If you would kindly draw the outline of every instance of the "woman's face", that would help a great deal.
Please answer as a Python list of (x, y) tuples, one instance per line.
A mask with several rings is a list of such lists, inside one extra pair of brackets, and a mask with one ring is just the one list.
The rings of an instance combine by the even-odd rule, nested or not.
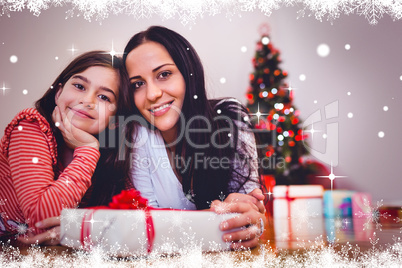
[(93, 66), (80, 73), (74, 74), (56, 94), (56, 103), (60, 110), (66, 114), (71, 121), (72, 125), (91, 134), (96, 135), (103, 131), (107, 126), (111, 116), (115, 115), (119, 90), (119, 76), (117, 72), (110, 68), (99, 66)]
[(126, 67), (130, 80), (132, 90), (134, 90), (134, 101), (136, 106), (144, 118), (162, 132), (167, 132), (176, 131), (186, 91), (185, 80), (165, 47), (158, 43), (149, 41), (140, 45), (127, 54)]

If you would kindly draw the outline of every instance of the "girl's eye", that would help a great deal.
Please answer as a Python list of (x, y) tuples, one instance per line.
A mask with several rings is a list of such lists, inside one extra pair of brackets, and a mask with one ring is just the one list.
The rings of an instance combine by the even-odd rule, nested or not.
[(99, 98), (105, 101), (111, 102), (110, 98), (105, 95), (99, 95)]
[(164, 71), (160, 73), (159, 76), (160, 78), (165, 79), (169, 77), (172, 73), (169, 71)]
[(79, 84), (73, 84), (76, 88), (80, 90), (84, 90), (85, 89), (83, 85)]
[(132, 82), (131, 86), (134, 90), (139, 88), (145, 84), (143, 81), (138, 81), (133, 83)]

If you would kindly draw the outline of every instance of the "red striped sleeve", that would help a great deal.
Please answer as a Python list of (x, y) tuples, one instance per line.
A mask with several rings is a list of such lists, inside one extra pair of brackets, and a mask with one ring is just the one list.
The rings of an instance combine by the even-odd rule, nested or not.
[(9, 148), (9, 160), (11, 175), (15, 189), (16, 195), (26, 221), (32, 226), (36, 222), (49, 217), (59, 216), (62, 208), (69, 208), (76, 207), (91, 184), (91, 179), (100, 155), (99, 151), (91, 147), (79, 147), (75, 149), (73, 160), (59, 176), (56, 181), (54, 177), (53, 164), (50, 150), (51, 146), (39, 126), (37, 122), (30, 122), (26, 120), (22, 120), (19, 124), (22, 129), (15, 127), (11, 133)]

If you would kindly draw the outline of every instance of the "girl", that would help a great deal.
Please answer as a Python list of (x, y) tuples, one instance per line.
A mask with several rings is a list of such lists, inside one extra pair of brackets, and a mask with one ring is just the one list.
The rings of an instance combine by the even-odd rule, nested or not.
[[(109, 132), (108, 125), (111, 118), (115, 115), (117, 106), (124, 106), (124, 92), (120, 89), (127, 86), (127, 78), (120, 59), (101, 51), (92, 51), (79, 56), (68, 65), (56, 79), (43, 97), (36, 102), (36, 109), (31, 108), (21, 111), (6, 128), (1, 142), (0, 153), (0, 197), (1, 201), (0, 236), (11, 236), (29, 231), (34, 234), (44, 232), (34, 224), (50, 217), (60, 216), (62, 208), (72, 208), (78, 205), (91, 185), (91, 178), (95, 172), (96, 186), (91, 188), (83, 201), (89, 205), (107, 204), (109, 198), (126, 186), (124, 180), (113, 181), (112, 178), (122, 178), (122, 176), (108, 176), (118, 172), (117, 154), (112, 143), (109, 149), (106, 144), (100, 149), (100, 136), (104, 142)], [(98, 162), (103, 163), (94, 172)]]
[(233, 248), (250, 247), (257, 245), (260, 232), (265, 219), (262, 201), (264, 197), (259, 189), (256, 146), (253, 133), (251, 132), (246, 109), (237, 101), (232, 99), (208, 100), (206, 96), (203, 67), (195, 50), (185, 38), (175, 32), (163, 27), (154, 26), (133, 36), (125, 48), (123, 60), (128, 73), (131, 86), (130, 92), (133, 103), (129, 114), (141, 115), (143, 119), (136, 120), (149, 127), (137, 127), (138, 133), (131, 141), (133, 145), (131, 177), (135, 188), (155, 207), (168, 207), (180, 209), (211, 209), (218, 212), (239, 212), (240, 216), (222, 223), (221, 230), (227, 230), (247, 226), (239, 231), (234, 231), (225, 235), (224, 240), (233, 242)]

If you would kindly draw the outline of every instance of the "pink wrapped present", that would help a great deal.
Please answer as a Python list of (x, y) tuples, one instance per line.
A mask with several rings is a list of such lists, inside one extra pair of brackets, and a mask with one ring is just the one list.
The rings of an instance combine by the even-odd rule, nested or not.
[(352, 195), (352, 215), (353, 217), (362, 218), (368, 218), (371, 216), (372, 210), (371, 206), (372, 202), (371, 195), (368, 193), (361, 192), (357, 192)]

